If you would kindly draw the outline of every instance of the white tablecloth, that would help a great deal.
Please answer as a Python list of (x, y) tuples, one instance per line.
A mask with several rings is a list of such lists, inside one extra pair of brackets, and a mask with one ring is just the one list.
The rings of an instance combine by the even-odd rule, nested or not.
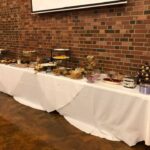
[(129, 145), (132, 146), (138, 142), (144, 140), (147, 145), (150, 145), (150, 96), (143, 95), (137, 92), (139, 90), (128, 89), (118, 86), (113, 86), (113, 88), (109, 85), (102, 83), (99, 85), (87, 85), (78, 95), (75, 100), (59, 110), (60, 113), (65, 116), (65, 117), (69, 122), (85, 132), (90, 133), (97, 136), (106, 138), (110, 140), (123, 141)]
[(8, 94), (13, 96), (15, 100), (23, 104), (31, 107), (36, 109), (45, 110), (49, 112), (53, 111), (60, 108), (64, 106), (73, 100), (76, 95), (80, 92), (84, 85), (80, 84), (75, 84), (75, 81), (73, 80), (62, 77), (59, 77), (52, 75), (44, 73), (37, 73), (36, 75), (34, 70), (29, 68), (19, 68), (1, 64), (0, 67), (0, 91), (1, 91)]
[(12, 95), (15, 99), (21, 103), (34, 108), (48, 111), (49, 112), (56, 110), (61, 114), (72, 124), (85, 132), (112, 140), (121, 140), (125, 142), (131, 146), (135, 144), (140, 141), (145, 141), (146, 145), (150, 145), (150, 95), (143, 95), (138, 92), (138, 89), (127, 89), (123, 87), (119, 86), (114, 86), (100, 82), (96, 84), (89, 84), (82, 80), (73, 80), (63, 77), (59, 77), (49, 74), (41, 73), (35, 74), (32, 69), (23, 69), (9, 66), (5, 65), (0, 65), (0, 91)]

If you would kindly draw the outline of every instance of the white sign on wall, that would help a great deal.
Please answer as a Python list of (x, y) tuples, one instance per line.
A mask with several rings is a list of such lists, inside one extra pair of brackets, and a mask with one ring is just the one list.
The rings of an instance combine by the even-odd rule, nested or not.
[(60, 11), (71, 10), (76, 9), (89, 8), (94, 7), (105, 6), (110, 5), (123, 4), (127, 3), (127, 0), (32, 0), (32, 12), (35, 13), (53, 12)]

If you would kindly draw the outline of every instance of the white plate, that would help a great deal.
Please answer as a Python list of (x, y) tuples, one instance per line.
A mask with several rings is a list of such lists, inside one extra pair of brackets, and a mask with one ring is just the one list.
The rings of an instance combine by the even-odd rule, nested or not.
[(103, 80), (104, 83), (115, 85), (121, 85), (122, 82), (115, 82), (111, 81)]

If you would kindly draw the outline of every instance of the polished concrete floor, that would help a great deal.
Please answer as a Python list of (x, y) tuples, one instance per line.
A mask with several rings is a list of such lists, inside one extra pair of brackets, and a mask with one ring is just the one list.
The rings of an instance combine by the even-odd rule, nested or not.
[(114, 142), (104, 139), (92, 136), (82, 132), (71, 125), (61, 116), (55, 112), (49, 114), (45, 112), (33, 109), (25, 106), (18, 103), (11, 97), (0, 92), (0, 150), (150, 150), (150, 147), (146, 147), (142, 142), (133, 147), (129, 147), (129, 146), (122, 142)]

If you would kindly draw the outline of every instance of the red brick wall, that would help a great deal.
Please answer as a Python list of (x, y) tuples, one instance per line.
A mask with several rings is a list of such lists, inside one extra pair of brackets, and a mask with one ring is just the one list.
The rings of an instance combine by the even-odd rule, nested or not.
[(95, 55), (100, 67), (101, 67), (105, 70), (116, 70), (123, 73), (134, 73), (137, 69), (137, 67), (146, 61), (150, 62), (150, 0), (128, 0), (128, 5), (117, 6), (113, 6), (90, 9), (84, 10), (80, 10), (57, 13), (51, 13), (36, 15), (31, 14), (31, 4), (30, 0), (15, 0), (8, 2), (8, 0), (1, 0), (0, 9), (0, 48), (5, 48), (15, 50), (31, 50), (36, 49), (43, 53), (47, 53), (48, 49), (56, 47), (71, 48), (72, 62), (75, 65), (83, 64), (86, 55), (90, 54)]

